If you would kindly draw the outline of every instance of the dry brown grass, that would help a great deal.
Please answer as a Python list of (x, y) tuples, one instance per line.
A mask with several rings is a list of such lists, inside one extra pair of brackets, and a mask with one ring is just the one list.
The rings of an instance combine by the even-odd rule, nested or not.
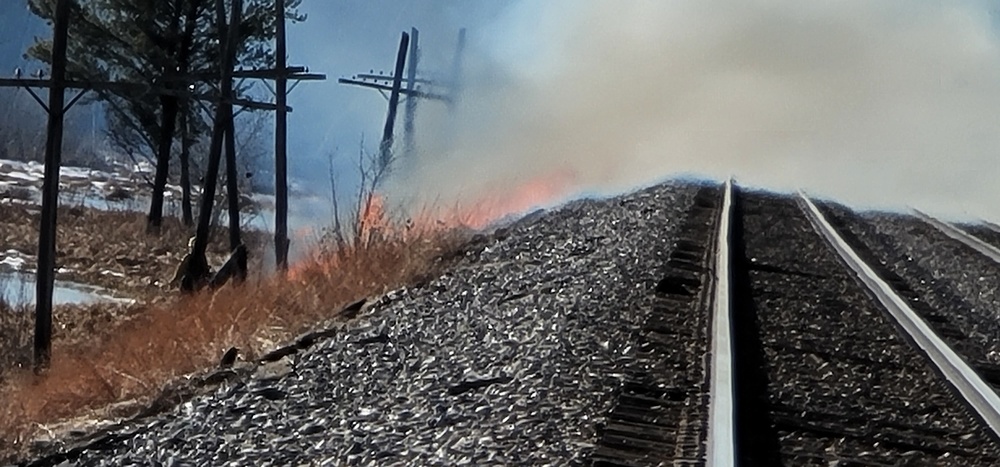
[(15, 371), (0, 392), (0, 458), (24, 450), (25, 443), (37, 434), (38, 426), (81, 415), (118, 401), (149, 398), (173, 378), (215, 365), (225, 349), (231, 346), (239, 347), (246, 358), (252, 359), (321, 322), (333, 318), (344, 305), (361, 297), (370, 297), (426, 277), (434, 272), (442, 255), (457, 245), (456, 235), (437, 232), (419, 233), (408, 232), (381, 237), (364, 245), (345, 245), (327, 248), (294, 266), (287, 277), (256, 278), (241, 286), (224, 288), (149, 306), (143, 312), (84, 342), (58, 341), (54, 342), (52, 366), (45, 375), (37, 376), (26, 370)]
[[(3, 376), (6, 369), (24, 367), (30, 364), (32, 340), (33, 316), (26, 307), (13, 304), (7, 301), (4, 297), (0, 295), (0, 384), (4, 380)], [(4, 284), (0, 284), (0, 290), (4, 289)]]
[[(132, 211), (110, 211), (81, 207), (61, 207), (58, 213), (57, 251), (56, 266), (70, 271), (57, 274), (57, 279), (85, 283), (105, 287), (134, 298), (152, 298), (166, 291), (174, 268), (187, 252), (186, 245), (194, 230), (182, 224), (178, 218), (165, 217), (159, 235), (147, 235), (145, 214)], [(36, 254), (39, 219), (38, 207), (15, 204), (0, 204), (0, 250), (13, 249), (32, 257)], [(229, 254), (226, 228), (214, 229), (210, 243), (209, 258), (214, 264), (220, 264)], [(245, 232), (244, 241), (252, 249), (266, 239), (263, 232)]]

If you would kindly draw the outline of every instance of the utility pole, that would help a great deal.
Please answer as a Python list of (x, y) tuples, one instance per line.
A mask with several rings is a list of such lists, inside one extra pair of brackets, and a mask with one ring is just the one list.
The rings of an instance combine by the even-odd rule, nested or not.
[(395, 73), (391, 75), (370, 73), (360, 73), (348, 78), (339, 78), (338, 83), (378, 90), (389, 102), (389, 108), (381, 143), (379, 163), (383, 170), (388, 168), (392, 155), (391, 150), (394, 124), (400, 95), (406, 96), (406, 112), (404, 124), (404, 154), (410, 156), (415, 148), (414, 139), (415, 116), (418, 99), (425, 99), (443, 101), (453, 110), (455, 101), (459, 98), (462, 65), (467, 33), (464, 28), (459, 31), (458, 43), (449, 77), (439, 81), (423, 79), (418, 76), (418, 65), (420, 60), (419, 31), (412, 27), (409, 43), (409, 67), (407, 68), (406, 87), (402, 87), (402, 75), (406, 60), (406, 35), (404, 31), (397, 57)]
[(241, 244), (240, 225), (239, 199), (238, 180), (236, 158), (236, 150), (234, 130), (234, 119), (231, 105), (229, 108), (225, 119), (223, 123), (225, 130), (225, 143), (226, 165), (227, 189), (230, 251), (234, 249)]
[[(220, 104), (226, 106), (225, 127), (225, 139), (227, 186), (229, 233), (230, 252), (234, 252), (242, 243), (241, 239), (240, 210), (240, 197), (238, 183), (238, 173), (236, 152), (234, 116), (232, 104)], [(236, 277), (240, 280), (246, 277), (246, 261), (238, 261)]]
[[(287, 61), (285, 0), (275, 0), (276, 30), (276, 45), (275, 49), (276, 63), (275, 69), (262, 71), (251, 77), (267, 80), (272, 79), (276, 82), (272, 91), (275, 95), (276, 109), (275, 146), (275, 249), (276, 271), (283, 272), (287, 270), (290, 241), (288, 237), (287, 219), (288, 211), (287, 167), (287, 114), (292, 110), (287, 104), (287, 95), (300, 81), (315, 80), (325, 80), (327, 76), (320, 74), (309, 74), (307, 68), (299, 66), (289, 67)], [(295, 81), (291, 87), (287, 86), (290, 79)]]
[(388, 171), (392, 156), (392, 148), (394, 127), (402, 84), (402, 77), (405, 65), (409, 42), (409, 35), (404, 31), (401, 36), (400, 45), (398, 51), (389, 102), (389, 106), (382, 139), (380, 146), (379, 168), (383, 173)]
[(276, 63), (275, 94), (277, 107), (276, 116), (275, 145), (275, 251), (276, 269), (281, 272), (287, 271), (287, 257), (290, 243), (288, 238), (287, 225), (288, 198), (287, 181), (287, 86), (286, 27), (285, 0), (275, 0), (276, 8), (275, 14), (277, 23), (276, 38)]
[(464, 54), (466, 43), (466, 28), (459, 29), (458, 40), (455, 53), (453, 60), (453, 65), (451, 75), (450, 91), (451, 95), (448, 103), (452, 106), (456, 105), (462, 90)]
[[(227, 113), (225, 136), (228, 211), (229, 227), (230, 258), (227, 262), (230, 269), (225, 265), (219, 270), (210, 287), (221, 286), (227, 279), (232, 278), (236, 284), (245, 282), (248, 271), (248, 256), (241, 239), (240, 208), (240, 198), (238, 182), (238, 175), (235, 138), (234, 114), (230, 104)], [(228, 272), (222, 271), (226, 268)]]
[(419, 31), (415, 28), (411, 28), (411, 33), (408, 64), (407, 71), (407, 86), (408, 96), (406, 100), (406, 111), (404, 121), (404, 157), (408, 160), (412, 160), (415, 149), (414, 135), (415, 115), (418, 102), (416, 98), (411, 97), (413, 92), (416, 91), (417, 71), (419, 60)]
[(34, 369), (37, 374), (48, 368), (51, 360), (52, 310), (52, 296), (54, 284), (54, 266), (56, 245), (58, 196), (63, 130), (65, 76), (66, 72), (70, 0), (57, 0), (54, 21), (54, 32), (52, 54), (52, 71), (50, 81), (46, 148), (36, 283), (36, 314), (34, 342)]

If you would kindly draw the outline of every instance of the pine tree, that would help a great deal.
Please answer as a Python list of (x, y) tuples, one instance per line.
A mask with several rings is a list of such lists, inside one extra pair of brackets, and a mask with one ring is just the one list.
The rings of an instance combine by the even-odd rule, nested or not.
[[(118, 148), (128, 153), (150, 156), (156, 163), (148, 222), (151, 231), (157, 231), (161, 225), (165, 191), (178, 119), (187, 126), (179, 133), (187, 136), (182, 146), (208, 133), (210, 116), (187, 95), (215, 95), (220, 63), (219, 34), (213, 0), (76, 0), (71, 16), (68, 79), (101, 82), (144, 83), (142, 88), (100, 90), (96, 97), (105, 103), (109, 135)], [(245, 0), (240, 28), (236, 65), (243, 68), (262, 68), (274, 63), (272, 44), (276, 25), (273, 13), (273, 0)], [(188, 151), (182, 149), (181, 176), (186, 222), (190, 211), (190, 183)], [(32, 13), (52, 21), (55, 0), (28, 0)], [(48, 62), (50, 56), (51, 40), (39, 40), (28, 49), (29, 56)], [(301, 0), (286, 0), (286, 16), (293, 21), (306, 20), (297, 10)], [(245, 95), (249, 86), (235, 88), (237, 95)]]

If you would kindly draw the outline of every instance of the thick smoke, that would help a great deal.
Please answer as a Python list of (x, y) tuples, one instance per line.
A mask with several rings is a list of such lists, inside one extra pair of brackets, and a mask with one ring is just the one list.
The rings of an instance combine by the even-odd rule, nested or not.
[[(887, 207), (908, 205), (953, 216), (974, 215), (1000, 220), (997, 155), (1000, 151), (1000, 46), (990, 12), (979, 3), (902, 0), (861, 0), (818, 2), (791, 0), (729, 1), (672, 1), (565, 0), (549, 2), (525, 1), (510, 9), (502, 20), (476, 33), (470, 46), (464, 99), (450, 119), (444, 111), (421, 111), (422, 157), (404, 187), (446, 201), (500, 195), (538, 177), (552, 179), (565, 194), (614, 193), (683, 173), (720, 179), (733, 175), (744, 184), (782, 190), (802, 189), (857, 205)], [(429, 142), (427, 134), (449, 135)]]

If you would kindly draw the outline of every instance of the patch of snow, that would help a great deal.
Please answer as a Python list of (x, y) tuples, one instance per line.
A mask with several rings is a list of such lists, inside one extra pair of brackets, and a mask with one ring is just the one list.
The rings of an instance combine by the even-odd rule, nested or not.
[(30, 181), (39, 181), (42, 179), (36, 174), (31, 174), (19, 171), (11, 171), (4, 174), (9, 178)]
[(25, 258), (17, 257), (6, 257), (0, 260), (0, 265), (8, 267), (16, 270), (20, 270), (25, 266), (26, 262)]
[(63, 176), (71, 178), (90, 178), (92, 170), (86, 168), (73, 166), (64, 166), (60, 168), (60, 176)]
[(148, 173), (150, 174), (155, 172), (155, 168), (152, 164), (147, 161), (140, 161), (132, 167), (133, 171), (141, 173)]

